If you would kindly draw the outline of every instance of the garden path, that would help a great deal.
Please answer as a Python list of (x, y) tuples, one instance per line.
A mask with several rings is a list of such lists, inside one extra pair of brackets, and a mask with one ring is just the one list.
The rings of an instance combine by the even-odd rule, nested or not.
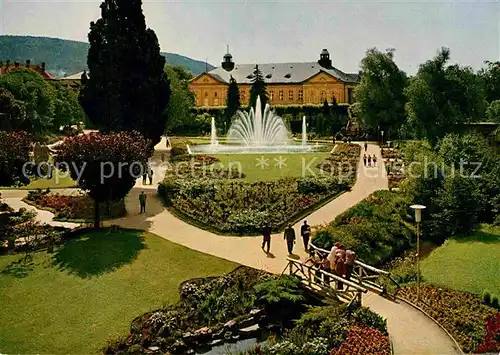
[[(272, 235), (271, 254), (266, 254), (261, 248), (261, 237), (220, 236), (184, 222), (165, 209), (156, 195), (157, 184), (143, 186), (140, 182), (131, 192), (127, 199), (128, 216), (111, 221), (104, 222), (105, 225), (117, 225), (127, 228), (133, 228), (150, 231), (164, 238), (195, 250), (216, 256), (245, 265), (275, 273), (281, 273), (286, 265), (286, 245), (281, 234)], [(423, 314), (402, 302), (393, 302), (373, 293), (368, 293), (363, 298), (363, 304), (387, 319), (388, 329), (392, 339), (395, 355), (412, 354), (460, 354), (453, 342), (441, 328)], [(378, 167), (364, 167), (360, 159), (356, 182), (352, 189), (314, 212), (306, 218), (311, 226), (331, 222), (335, 217), (356, 204), (376, 190), (388, 189), (388, 182), (379, 147), (369, 143), (367, 154), (377, 156)], [(3, 191), (3, 197), (12, 207), (16, 207), (22, 197), (19, 192)], [(139, 215), (138, 195), (143, 189), (148, 196), (147, 213)], [(295, 258), (301, 258), (306, 256), (299, 236), (295, 249)], [(294, 227), (297, 232), (303, 222), (298, 222)], [(39, 211), (45, 219), (50, 217), (43, 211)]]

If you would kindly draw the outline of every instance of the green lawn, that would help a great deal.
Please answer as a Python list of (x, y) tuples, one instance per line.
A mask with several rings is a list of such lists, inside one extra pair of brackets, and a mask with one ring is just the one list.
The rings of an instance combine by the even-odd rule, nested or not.
[[(213, 166), (221, 166), (228, 168), (230, 164), (234, 167), (241, 165), (242, 172), (245, 174), (245, 179), (249, 181), (266, 181), (279, 179), (285, 177), (295, 177), (302, 176), (303, 171), (307, 177), (315, 174), (319, 174), (319, 170), (316, 166), (323, 161), (324, 158), (330, 154), (329, 152), (316, 152), (318, 153), (295, 154), (224, 154), (214, 155), (221, 161)], [(257, 165), (262, 157), (267, 165)], [(282, 158), (281, 168), (278, 164), (280, 157)]]
[[(45, 179), (41, 178), (32, 180), (29, 185), (19, 187), (19, 189), (28, 190), (32, 190), (40, 188), (40, 189), (44, 189), (51, 188), (49, 189), (62, 188), (67, 188), (76, 187), (76, 181), (72, 180), (69, 174), (56, 170), (53, 175), (51, 179)], [(6, 189), (11, 189), (14, 187), (3, 187)]]
[(460, 290), (481, 294), (486, 288), (500, 297), (500, 279), (499, 275), (500, 265), (500, 227), (495, 227), (484, 225), (470, 237), (454, 238), (447, 240), (443, 245), (432, 251), (428, 257), (423, 260), (422, 265), (422, 273), (426, 281)]
[(67, 243), (53, 254), (42, 252), (35, 253), (31, 263), (22, 263), (20, 255), (0, 256), (0, 353), (25, 353), (82, 354), (97, 353), (106, 341), (128, 333), (133, 318), (153, 309), (161, 307), (164, 302), (171, 303), (178, 301), (178, 286), (182, 281), (193, 278), (227, 273), (236, 267), (234, 263), (197, 252), (170, 242), (152, 234), (139, 231), (105, 229), (99, 232), (90, 232)]

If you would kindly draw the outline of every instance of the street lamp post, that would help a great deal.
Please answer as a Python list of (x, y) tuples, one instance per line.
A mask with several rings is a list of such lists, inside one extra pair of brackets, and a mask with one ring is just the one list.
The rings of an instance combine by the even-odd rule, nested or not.
[(420, 225), (422, 217), (422, 210), (426, 208), (426, 206), (415, 204), (417, 205), (411, 205), (410, 208), (414, 209), (415, 215), (415, 219), (417, 230), (416, 228), (417, 242), (417, 251), (416, 255), (417, 273), (417, 304), (419, 303), (420, 299), (420, 267), (419, 263), (420, 255), (419, 256), (420, 250)]
[(381, 134), (382, 147), (383, 149), (384, 141), (384, 132), (382, 129)]

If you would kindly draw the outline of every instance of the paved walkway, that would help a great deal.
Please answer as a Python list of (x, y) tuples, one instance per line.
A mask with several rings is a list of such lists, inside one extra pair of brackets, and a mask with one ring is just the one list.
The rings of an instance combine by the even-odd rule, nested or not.
[[(165, 209), (156, 195), (157, 184), (142, 186), (142, 182), (138, 182), (127, 198), (128, 216), (120, 219), (104, 222), (105, 224), (145, 230), (156, 234), (164, 238), (195, 250), (216, 256), (245, 265), (275, 273), (281, 273), (286, 265), (286, 245), (281, 234), (272, 235), (271, 254), (266, 254), (261, 248), (261, 237), (220, 236), (188, 224), (177, 218)], [(389, 332), (392, 339), (396, 355), (453, 354), (459, 354), (450, 338), (434, 323), (421, 313), (404, 303), (393, 302), (373, 293), (363, 296), (363, 304), (387, 319)], [(388, 182), (379, 147), (370, 144), (366, 153), (377, 156), (378, 167), (364, 167), (361, 159), (359, 164), (356, 184), (352, 189), (306, 217), (310, 225), (325, 224), (375, 191), (388, 188)], [(147, 213), (139, 215), (138, 194), (144, 190), (148, 196)], [(19, 198), (20, 191), (16, 191), (13, 197), (11, 191), (2, 191), (3, 196), (8, 204)], [(304, 248), (299, 236), (294, 252), (296, 258), (305, 257)], [(294, 227), (297, 233), (302, 222), (299, 222)], [(46, 213), (44, 219), (49, 217)]]

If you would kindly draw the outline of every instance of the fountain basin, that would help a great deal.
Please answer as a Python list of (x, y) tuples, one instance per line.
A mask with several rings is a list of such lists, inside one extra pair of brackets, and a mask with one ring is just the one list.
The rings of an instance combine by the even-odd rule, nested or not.
[(312, 144), (308, 144), (304, 145), (300, 144), (292, 144), (269, 146), (264, 145), (258, 146), (247, 146), (235, 144), (219, 144), (213, 145), (209, 144), (201, 145), (192, 145), (188, 146), (188, 152), (193, 155), (200, 154), (264, 154), (275, 153), (286, 154), (301, 153), (316, 152), (322, 149), (324, 145)]

